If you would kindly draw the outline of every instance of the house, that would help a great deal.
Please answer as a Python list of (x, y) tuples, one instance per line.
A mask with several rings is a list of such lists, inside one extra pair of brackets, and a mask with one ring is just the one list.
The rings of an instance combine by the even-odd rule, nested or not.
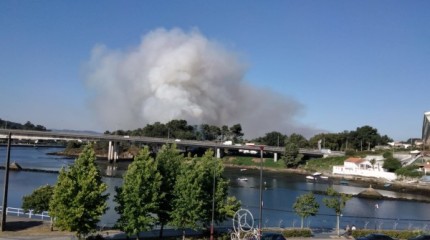
[(354, 157), (350, 157), (344, 161), (344, 166), (333, 166), (333, 174), (345, 175), (354, 176), (371, 177), (382, 178), (389, 180), (395, 180), (396, 178), (395, 173), (388, 172), (384, 169), (382, 167), (379, 163), (372, 165), (371, 161), (367, 159)]
[(357, 158), (351, 157), (344, 161), (344, 168), (348, 170), (354, 171), (358, 169), (362, 169), (366, 170), (367, 169), (372, 168), (372, 165), (369, 160), (368, 160), (361, 158)]

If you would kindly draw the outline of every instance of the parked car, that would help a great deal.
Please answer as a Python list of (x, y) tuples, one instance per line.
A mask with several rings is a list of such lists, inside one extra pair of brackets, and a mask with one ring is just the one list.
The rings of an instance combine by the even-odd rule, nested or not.
[(395, 239), (389, 236), (384, 234), (374, 233), (363, 237), (359, 237), (355, 240), (395, 240)]
[(411, 238), (408, 239), (410, 240), (430, 240), (430, 235), (421, 235)]
[(286, 240), (286, 238), (280, 233), (272, 233), (266, 232), (262, 234), (261, 240)]

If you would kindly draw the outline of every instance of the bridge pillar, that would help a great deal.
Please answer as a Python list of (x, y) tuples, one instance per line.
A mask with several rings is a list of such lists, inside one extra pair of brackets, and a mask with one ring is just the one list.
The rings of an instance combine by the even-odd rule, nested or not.
[(274, 155), (274, 162), (277, 162), (278, 158), (278, 153), (275, 152)]
[(114, 142), (113, 155), (113, 159), (114, 163), (116, 163), (119, 157), (119, 153), (118, 155), (119, 149), (119, 142)]
[(221, 158), (221, 149), (220, 148), (216, 148), (216, 158)]
[(108, 161), (109, 163), (112, 162), (113, 158), (113, 150), (112, 141), (109, 141), (108, 152)]
[(119, 149), (119, 142), (115, 142), (109, 141), (108, 154), (108, 161), (109, 163), (118, 161), (119, 154), (118, 156)]

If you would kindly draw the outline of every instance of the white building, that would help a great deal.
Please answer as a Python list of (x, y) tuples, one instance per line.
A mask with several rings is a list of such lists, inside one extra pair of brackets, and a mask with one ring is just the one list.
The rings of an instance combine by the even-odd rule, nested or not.
[(395, 180), (396, 178), (395, 173), (388, 172), (384, 169), (382, 167), (380, 163), (375, 163), (373, 166), (371, 162), (372, 161), (361, 158), (355, 158), (351, 157), (344, 161), (344, 166), (333, 166), (333, 174), (348, 175), (358, 176), (369, 177), (383, 178), (389, 180)]

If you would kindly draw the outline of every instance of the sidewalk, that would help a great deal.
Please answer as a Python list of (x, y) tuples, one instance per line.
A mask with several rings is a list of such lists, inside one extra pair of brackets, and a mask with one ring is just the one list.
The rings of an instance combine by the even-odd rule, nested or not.
[[(22, 239), (41, 240), (45, 239), (50, 240), (73, 240), (77, 239), (72, 232), (54, 231), (50, 231), (50, 222), (43, 221), (36, 219), (23, 218), (21, 217), (7, 216), (5, 228), (5, 232), (0, 232), (0, 240), (15, 240)], [(288, 238), (288, 240), (318, 239), (323, 240), (344, 239), (348, 239), (344, 237), (338, 237), (335, 231), (321, 230), (314, 230), (314, 236), (310, 238)], [(97, 233), (108, 239), (113, 239), (118, 240), (123, 239), (127, 239), (126, 234), (123, 233), (117, 230), (107, 230)], [(182, 230), (166, 229), (162, 232), (165, 237), (172, 236), (182, 236)], [(141, 237), (158, 237), (159, 232), (158, 229), (141, 234)], [(186, 236), (190, 236), (200, 234), (192, 230), (186, 230)], [(355, 239), (351, 237), (350, 239)]]

